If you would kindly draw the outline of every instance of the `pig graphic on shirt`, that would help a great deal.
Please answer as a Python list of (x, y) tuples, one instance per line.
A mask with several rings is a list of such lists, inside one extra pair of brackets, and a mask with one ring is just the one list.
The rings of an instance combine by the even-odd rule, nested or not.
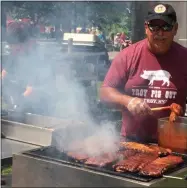
[(148, 71), (144, 70), (143, 72), (144, 73), (140, 75), (141, 78), (146, 79), (150, 81), (149, 84), (150, 85), (152, 86), (154, 81), (163, 81), (162, 85), (163, 87), (166, 83), (168, 87), (170, 83), (171, 74), (167, 71), (163, 70), (152, 71)]

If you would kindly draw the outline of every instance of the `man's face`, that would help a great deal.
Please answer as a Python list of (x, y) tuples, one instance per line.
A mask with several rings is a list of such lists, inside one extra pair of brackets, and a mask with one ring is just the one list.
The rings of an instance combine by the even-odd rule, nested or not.
[(166, 53), (169, 49), (171, 45), (175, 35), (176, 35), (178, 27), (178, 25), (177, 23), (172, 26), (161, 20), (153, 20), (148, 23), (145, 23), (145, 30), (149, 43), (150, 47), (153, 52), (158, 54), (162, 54)]

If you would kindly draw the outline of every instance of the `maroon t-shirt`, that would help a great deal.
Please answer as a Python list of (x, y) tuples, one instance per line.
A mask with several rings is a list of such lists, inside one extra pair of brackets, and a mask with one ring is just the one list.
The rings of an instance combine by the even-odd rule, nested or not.
[[(106, 76), (102, 87), (110, 87), (117, 88), (125, 94), (135, 97), (143, 98), (148, 103), (151, 108), (171, 105), (171, 103), (176, 103), (181, 105), (185, 109), (185, 102), (187, 94), (187, 49), (177, 43), (173, 42), (173, 44), (170, 50), (167, 54), (160, 56), (156, 56), (149, 51), (147, 43), (147, 39), (143, 39), (145, 40), (140, 41), (125, 49), (118, 54), (113, 61), (109, 70)], [(170, 116), (170, 111), (154, 112), (154, 115), (150, 115), (143, 117), (138, 116), (134, 116), (125, 108), (122, 113), (123, 117), (123, 122), (121, 131), (121, 135), (144, 140), (157, 140), (157, 124), (158, 118)]]

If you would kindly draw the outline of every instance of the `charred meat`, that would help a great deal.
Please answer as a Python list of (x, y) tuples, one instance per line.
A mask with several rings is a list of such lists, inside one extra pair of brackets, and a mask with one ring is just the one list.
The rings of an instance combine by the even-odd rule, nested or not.
[(67, 155), (76, 161), (81, 162), (87, 161), (85, 160), (87, 159), (90, 157), (88, 155), (81, 152), (68, 152)]
[(120, 142), (120, 148), (129, 149), (131, 150), (135, 150), (142, 153), (152, 153), (155, 151), (147, 146), (147, 145), (135, 142)]
[(143, 175), (155, 177), (160, 177), (165, 172), (169, 169), (173, 168), (180, 164), (184, 162), (182, 158), (183, 157), (170, 155), (165, 157), (159, 158), (153, 161), (147, 165), (146, 165), (140, 170), (140, 174)]
[(97, 156), (89, 158), (86, 160), (85, 164), (88, 165), (100, 167), (102, 167), (106, 166), (115, 162), (119, 159), (119, 155), (118, 154), (108, 153), (109, 154), (104, 154), (100, 156)]
[(135, 142), (120, 142), (120, 147), (121, 149), (125, 149), (129, 150), (127, 149), (138, 151), (136, 152), (145, 153), (156, 154), (160, 156), (165, 156), (169, 154), (171, 154), (171, 150), (170, 149), (166, 149), (158, 146), (156, 145), (147, 145)]
[(127, 159), (132, 156), (133, 156), (138, 152), (134, 150), (121, 150), (123, 151), (118, 151), (118, 154), (120, 158), (120, 159), (124, 160), (122, 159)]
[(137, 172), (144, 167), (144, 166), (153, 161), (159, 156), (150, 154), (143, 153), (138, 153), (134, 155), (135, 156), (129, 157), (129, 158), (118, 162), (117, 164), (113, 165), (114, 170), (120, 172)]
[(157, 145), (149, 145), (149, 148), (153, 149), (156, 153), (158, 153), (159, 156), (166, 156), (172, 153), (171, 149), (164, 148)]

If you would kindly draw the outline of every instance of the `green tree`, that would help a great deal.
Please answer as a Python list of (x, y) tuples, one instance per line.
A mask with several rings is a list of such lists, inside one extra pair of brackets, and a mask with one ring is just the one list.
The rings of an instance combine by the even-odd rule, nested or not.
[(27, 1), (19, 2), (6, 2), (6, 6), (8, 10), (12, 12), (12, 17), (17, 18), (29, 17), (33, 20), (36, 20), (43, 23), (54, 24), (57, 28), (61, 24), (64, 29), (68, 30), (72, 27), (84, 27), (101, 26), (102, 30), (108, 35), (111, 32), (126, 32), (127, 34), (130, 32), (131, 20), (131, 14), (126, 9), (131, 7), (129, 7), (129, 2), (108, 2), (88, 1), (78, 2), (74, 1), (70, 2), (71, 1), (61, 2), (35, 2)]
[(91, 23), (95, 25), (100, 25), (104, 31), (108, 34), (111, 32), (115, 32), (113, 33), (120, 32), (124, 32), (129, 33), (131, 25), (131, 15), (127, 9), (128, 8), (130, 8), (128, 2), (90, 2), (89, 5), (89, 10), (90, 10), (88, 18), (90, 22)]

